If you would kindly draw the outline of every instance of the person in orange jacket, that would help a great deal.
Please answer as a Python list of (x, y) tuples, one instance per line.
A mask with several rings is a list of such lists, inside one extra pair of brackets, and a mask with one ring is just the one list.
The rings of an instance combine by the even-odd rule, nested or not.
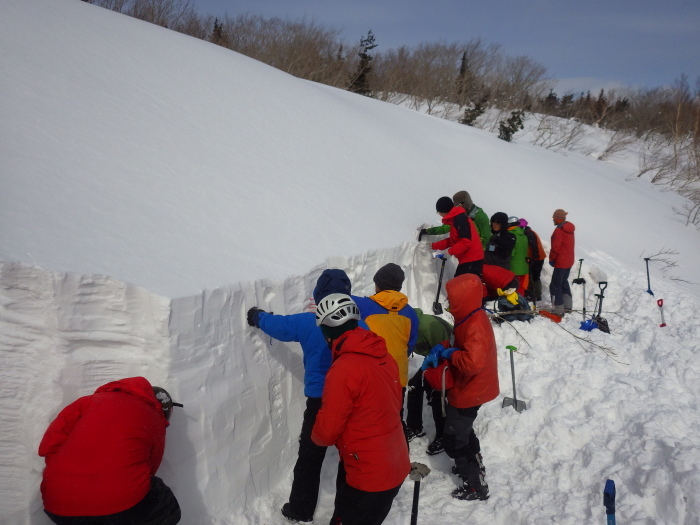
[(403, 401), (397, 362), (389, 355), (383, 338), (358, 326), (360, 315), (359, 309), (349, 295), (331, 294), (317, 304), (316, 321), (333, 352), (333, 362), (327, 374), (322, 397), (322, 404), (310, 437), (319, 446), (336, 446), (340, 456), (336, 486), (335, 508), (330, 524), (355, 525), (378, 525), (383, 523), (404, 480), (411, 470), (408, 447), (399, 413)]
[(51, 423), (43, 436), (38, 452), (46, 461), (41, 487), (41, 491), (45, 512), (53, 522), (59, 525), (78, 525), (82, 524), (109, 525), (153, 524), (174, 525), (180, 521), (181, 513), (179, 505), (173, 493), (156, 474), (162, 459), (165, 443), (165, 434), (173, 406), (178, 406), (163, 388), (153, 387), (144, 377), (133, 377), (111, 382), (100, 387), (91, 395), (82, 397), (65, 407)]
[(462, 479), (462, 485), (451, 493), (452, 497), (463, 500), (486, 500), (489, 496), (489, 489), (486, 483), (480, 444), (473, 427), (479, 409), (483, 404), (496, 398), (500, 394), (497, 363), (497, 349), (492, 326), (482, 306), (484, 287), (478, 276), (466, 274), (447, 281), (446, 290), (451, 312), (454, 317), (454, 347), (446, 348), (442, 345), (436, 345), (423, 363), (423, 369), (438, 365), (441, 360), (448, 359), (454, 379), (454, 386), (447, 391), (446, 418), (444, 432), (444, 443), (446, 454), (456, 462), (452, 471)]

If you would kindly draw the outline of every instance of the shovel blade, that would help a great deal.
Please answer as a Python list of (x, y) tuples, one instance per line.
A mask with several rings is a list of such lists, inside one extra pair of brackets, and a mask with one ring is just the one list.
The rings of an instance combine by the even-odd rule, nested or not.
[(526, 409), (526, 403), (523, 401), (514, 399), (509, 397), (505, 397), (502, 404), (502, 408), (507, 408), (505, 407), (513, 406), (516, 412), (520, 413)]
[(433, 311), (435, 315), (439, 315), (443, 313), (443, 308), (440, 302), (434, 302), (433, 305)]

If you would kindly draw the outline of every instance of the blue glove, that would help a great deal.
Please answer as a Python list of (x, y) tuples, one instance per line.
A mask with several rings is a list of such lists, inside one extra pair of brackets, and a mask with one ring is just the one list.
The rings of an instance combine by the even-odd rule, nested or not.
[(432, 354), (432, 353), (425, 357), (421, 366), (421, 369), (424, 371), (430, 368), (436, 367), (438, 365), (438, 361), (439, 359), (437, 354)]
[(443, 349), (440, 355), (441, 359), (449, 360), (454, 352), (455, 351), (459, 349), (453, 347), (451, 348)]
[(553, 266), (554, 268), (555, 264), (553, 261), (549, 260), (549, 264), (552, 268)]

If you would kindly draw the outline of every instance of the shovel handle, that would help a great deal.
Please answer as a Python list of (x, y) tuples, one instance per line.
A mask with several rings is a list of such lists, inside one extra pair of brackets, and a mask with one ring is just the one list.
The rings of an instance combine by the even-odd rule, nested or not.
[(658, 299), (657, 301), (657, 305), (661, 308), (663, 307), (663, 299)]

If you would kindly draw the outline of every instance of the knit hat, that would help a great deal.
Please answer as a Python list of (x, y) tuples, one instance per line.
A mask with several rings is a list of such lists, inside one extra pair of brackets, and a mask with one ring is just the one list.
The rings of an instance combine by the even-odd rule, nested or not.
[(522, 218), (521, 218), (519, 222), (521, 228), (525, 228), (528, 226), (528, 222), (526, 219)]
[(318, 279), (316, 286), (313, 291), (314, 302), (317, 304), (325, 297), (333, 293), (340, 293), (350, 295), (351, 291), (351, 283), (349, 278), (343, 270), (339, 269), (325, 269)]
[(440, 213), (447, 213), (451, 211), (454, 206), (453, 200), (446, 196), (439, 198), (436, 204), (436, 211)]
[(377, 287), (381, 290), (391, 290), (400, 291), (402, 287), (402, 284), (405, 278), (404, 272), (401, 267), (394, 263), (388, 263), (376, 272), (373, 279)]
[(503, 228), (507, 228), (508, 224), (508, 216), (503, 212), (497, 212), (491, 217), (490, 222), (492, 223), (496, 223), (500, 224)]
[(567, 212), (562, 209), (558, 209), (554, 211), (553, 216), (552, 216), (556, 223), (558, 224), (565, 221), (568, 214), (568, 212)]
[(466, 191), (460, 191), (455, 193), (453, 197), (453, 201), (455, 205), (461, 205), (464, 209), (468, 211), (472, 208), (473, 204), (470, 194)]

